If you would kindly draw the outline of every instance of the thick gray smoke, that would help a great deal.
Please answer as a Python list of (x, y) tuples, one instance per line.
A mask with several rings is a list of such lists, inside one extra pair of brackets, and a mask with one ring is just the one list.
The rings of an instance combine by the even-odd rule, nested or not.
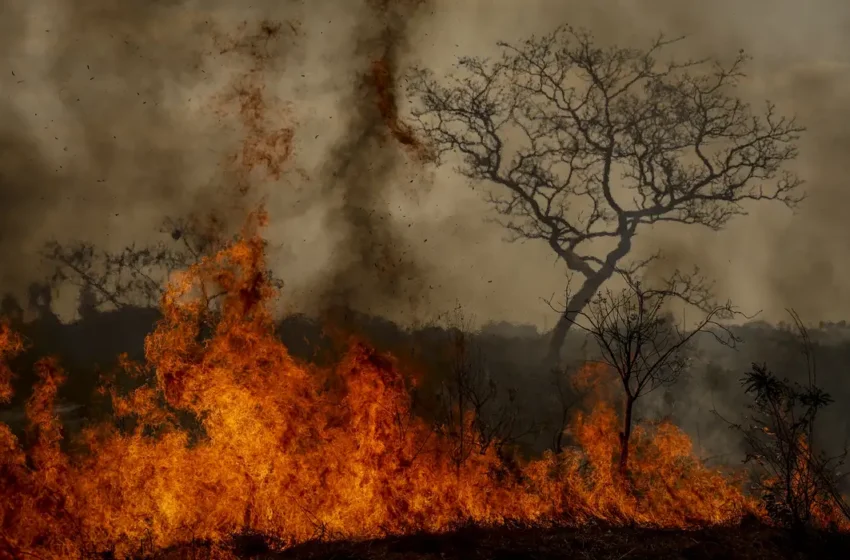
[(428, 4), (417, 0), (369, 0), (355, 26), (353, 50), (354, 61), (348, 78), (355, 83), (343, 100), (346, 109), (344, 131), (328, 151), (324, 172), (320, 178), (322, 196), (337, 203), (326, 224), (330, 230), (339, 228), (343, 241), (337, 248), (320, 293), (329, 307), (355, 307), (365, 311), (386, 311), (390, 308), (415, 310), (427, 303), (427, 274), (417, 257), (418, 250), (405, 240), (404, 225), (390, 209), (392, 195), (402, 192), (414, 195), (408, 185), (419, 178), (404, 180), (411, 171), (403, 169), (417, 166), (416, 140), (407, 134), (397, 114), (395, 76), (403, 55), (408, 49), (407, 32)]
[[(156, 234), (162, 218), (207, 212), (227, 204), (222, 178), (229, 165), (227, 155), (243, 131), (216, 125), (217, 94), (224, 93), (232, 75), (252, 68), (250, 56), (221, 46), (246, 33), (210, 4), (207, 12), (198, 11), (191, 2), (159, 1), (150, 2), (64, 1), (26, 2), (3, 0), (2, 23), (3, 56), (0, 63), (3, 91), (0, 127), (0, 257), (3, 261), (0, 288), (17, 292), (44, 273), (38, 254), (46, 241), (90, 241), (103, 248), (115, 250), (132, 242), (143, 244)], [(286, 58), (287, 50), (278, 48), (274, 58), (278, 63)], [(250, 15), (255, 21), (264, 15), (256, 10)]]
[[(578, 2), (534, 1), (500, 3), (496, 10), (490, 2), (335, 0), (238, 3), (231, 0), (131, 2), (2, 0), (0, 135), (0, 255), (4, 262), (0, 287), (20, 292), (43, 273), (37, 253), (46, 240), (90, 240), (108, 249), (151, 240), (163, 216), (202, 213), (228, 205), (233, 184), (247, 179), (231, 159), (292, 151), (282, 173), (270, 179), (268, 169), (247, 173), (257, 198), (267, 199), (274, 264), (286, 281), (289, 307), (317, 310), (340, 304), (400, 317), (425, 316), (450, 308), (457, 298), (478, 318), (553, 325), (550, 311), (540, 300), (563, 288), (563, 269), (542, 244), (506, 245), (482, 198), (448, 168), (433, 176), (400, 139), (387, 117), (386, 92), (411, 63), (446, 71), (458, 55), (494, 55), (497, 40), (517, 41), (565, 22), (591, 29), (602, 42), (639, 44), (658, 32), (693, 35), (681, 48), (681, 56), (728, 55), (744, 47), (755, 57), (741, 92), (755, 103), (769, 96), (809, 126), (797, 167), (808, 182), (809, 197), (796, 216), (778, 207), (760, 207), (719, 235), (690, 228), (657, 229), (642, 236), (640, 250), (664, 249), (678, 265), (699, 264), (719, 282), (721, 290), (749, 313), (762, 309), (766, 318), (778, 320), (789, 305), (811, 320), (846, 316), (850, 294), (839, 280), (845, 275), (843, 202), (844, 102), (847, 81), (847, 4), (836, 0), (703, 3), (666, 0)], [(258, 127), (256, 108), (238, 98), (255, 88), (265, 108)], [(376, 61), (391, 78), (377, 88)], [(278, 25), (276, 32), (263, 36), (263, 19)], [(291, 131), (292, 146), (283, 149), (284, 129)]]
[(148, 2), (57, 2), (53, 7), (3, 0), (3, 88), (0, 166), (0, 201), (2, 205), (0, 253), (5, 263), (0, 288), (18, 292), (45, 273), (37, 253), (46, 241), (90, 241), (107, 250), (153, 241), (162, 218), (214, 212), (238, 225), (239, 215), (230, 206), (250, 207), (248, 200), (234, 201), (234, 192), (251, 191), (250, 201), (266, 200), (272, 219), (272, 245), (286, 270), (283, 274), (302, 307), (315, 310), (340, 305), (369, 309), (379, 299), (385, 310), (418, 306), (428, 282), (422, 265), (400, 231), (399, 215), (389, 212), (398, 192), (414, 192), (422, 166), (396, 113), (395, 74), (408, 47), (406, 34), (428, 4), (418, 0), (346, 2), (266, 2), (244, 7), (240, 3)]

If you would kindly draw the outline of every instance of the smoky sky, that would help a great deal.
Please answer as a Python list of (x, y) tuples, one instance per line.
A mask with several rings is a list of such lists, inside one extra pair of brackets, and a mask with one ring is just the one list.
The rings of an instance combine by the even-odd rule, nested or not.
[(346, 109), (344, 133), (330, 146), (319, 180), (322, 198), (336, 200), (338, 204), (327, 220), (329, 228), (340, 227), (343, 233), (327, 272), (317, 290), (321, 305), (340, 308), (356, 307), (368, 311), (379, 305), (378, 312), (390, 307), (415, 310), (427, 304), (428, 271), (417, 258), (418, 251), (404, 237), (401, 231), (403, 225), (391, 211), (388, 194), (393, 190), (401, 192), (406, 189), (403, 167), (407, 158), (391, 134), (393, 114), (382, 106), (398, 103), (394, 79), (404, 53), (408, 50), (407, 33), (428, 3), (416, 0), (369, 0), (364, 6), (363, 16), (355, 23), (352, 46), (354, 83), (343, 99)]
[[(265, 200), (272, 221), (268, 230), (272, 263), (286, 282), (285, 307), (317, 310), (339, 304), (416, 321), (463, 303), (478, 320), (501, 319), (552, 326), (551, 312), (541, 299), (563, 289), (564, 271), (545, 247), (534, 243), (506, 244), (479, 191), (449, 168), (435, 169), (417, 160), (388, 132), (372, 73), (374, 62), (383, 61), (397, 80), (412, 63), (445, 72), (459, 55), (494, 55), (497, 40), (517, 41), (565, 22), (590, 29), (600, 41), (639, 44), (661, 31), (670, 35), (689, 34), (681, 54), (724, 57), (746, 48), (754, 57), (740, 91), (750, 102), (770, 98), (808, 127), (796, 168), (807, 181), (808, 199), (795, 214), (780, 207), (758, 207), (719, 234), (694, 228), (644, 231), (637, 250), (663, 249), (677, 265), (699, 264), (717, 280), (720, 289), (748, 311), (763, 309), (765, 318), (782, 318), (784, 307), (795, 307), (805, 319), (840, 318), (850, 313), (850, 293), (842, 281), (848, 271), (845, 160), (850, 7), (838, 0), (721, 2), (671, 1), (432, 1), (351, 0), (236, 2), (64, 0), (0, 1), (0, 87), (0, 287), (18, 291), (45, 271), (36, 253), (46, 240), (89, 240), (108, 248), (154, 240), (162, 217), (209, 211), (228, 203), (229, 183), (235, 180), (229, 163), (249, 132), (236, 107), (224, 103), (233, 84), (246, 75), (261, 90), (269, 129), (291, 127), (294, 146), (286, 171), (275, 179), (253, 173), (255, 200)], [(279, 33), (266, 39), (254, 32), (263, 20), (281, 23)], [(249, 49), (227, 49), (242, 37), (254, 42)]]
[(115, 248), (135, 240), (143, 242), (155, 233), (162, 218), (203, 211), (217, 196), (216, 174), (227, 146), (227, 129), (208, 135), (209, 126), (197, 116), (212, 120), (211, 107), (197, 107), (221, 78), (210, 73), (207, 67), (216, 65), (223, 74), (246, 62), (216, 56), (214, 10), (201, 14), (187, 2), (166, 1), (117, 3), (102, 1), (23, 2), (3, 0), (3, 40), (0, 140), (3, 149), (0, 158), (0, 256), (3, 260), (2, 285), (14, 291), (44, 271), (37, 254), (45, 241), (93, 241), (106, 248)]
[[(459, 5), (441, 1), (434, 9), (440, 16), (422, 32), (418, 63), (444, 73), (459, 55), (491, 56), (499, 52), (491, 46), (498, 40), (517, 42), (532, 34), (546, 33), (562, 22), (589, 29), (600, 43), (642, 46), (661, 32), (670, 37), (688, 35), (675, 49), (676, 58), (728, 58), (744, 48), (753, 58), (737, 93), (757, 109), (765, 100), (773, 100), (784, 114), (795, 115), (808, 130), (800, 142), (800, 156), (793, 167), (807, 182), (808, 199), (793, 213), (781, 205), (767, 204), (748, 207), (749, 215), (739, 218), (719, 233), (689, 226), (656, 228), (639, 233), (635, 251), (645, 254), (660, 249), (668, 256), (666, 265), (689, 268), (695, 264), (716, 281), (721, 296), (728, 296), (747, 313), (761, 312), (762, 319), (783, 320), (786, 306), (795, 308), (806, 320), (834, 319), (846, 316), (848, 294), (842, 283), (847, 268), (846, 181), (842, 173), (848, 116), (847, 87), (850, 83), (850, 60), (847, 30), (850, 23), (850, 7), (846, 3), (827, 0), (801, 5), (792, 1), (714, 2), (675, 2), (666, 0), (579, 2), (540, 2), (502, 3), (503, 9), (487, 10), (483, 1)], [(499, 303), (513, 298), (512, 308), (524, 307), (533, 321), (546, 311), (535, 298), (555, 292), (563, 281), (561, 267), (551, 267), (544, 248), (532, 247), (533, 243), (503, 249), (497, 230), (481, 227), (473, 235), (480, 244), (469, 252), (501, 255), (489, 267), (495, 283), (512, 287), (502, 292)], [(534, 267), (516, 265), (535, 261)]]

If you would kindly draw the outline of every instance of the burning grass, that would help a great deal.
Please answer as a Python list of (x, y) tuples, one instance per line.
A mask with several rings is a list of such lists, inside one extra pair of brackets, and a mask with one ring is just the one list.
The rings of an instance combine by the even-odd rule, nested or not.
[[(107, 385), (116, 420), (127, 419), (130, 429), (113, 422), (85, 428), (75, 454), (60, 451), (61, 427), (52, 405), (63, 375), (58, 363), (47, 359), (38, 364), (40, 382), (26, 408), (31, 427), (25, 450), (6, 425), (0, 425), (0, 550), (13, 557), (72, 558), (109, 552), (119, 557), (156, 552), (199, 540), (221, 546), (240, 533), (264, 534), (285, 547), (317, 539), (362, 539), (427, 532), (440, 533), (462, 524), (496, 527), (505, 523), (579, 525), (590, 521), (669, 528), (689, 528), (738, 522), (745, 514), (763, 515), (753, 500), (745, 496), (738, 483), (696, 461), (687, 436), (668, 423), (637, 430), (628, 481), (617, 476), (618, 425), (616, 411), (603, 401), (588, 414), (577, 416), (570, 430), (580, 447), (509, 468), (491, 448), (484, 448), (458, 466), (453, 460), (453, 441), (437, 436), (428, 424), (412, 415), (408, 380), (392, 359), (353, 339), (347, 355), (332, 369), (323, 369), (295, 360), (276, 336), (267, 303), (277, 295), (265, 273), (264, 246), (259, 230), (266, 216), (259, 212), (239, 239), (174, 279), (161, 302), (163, 318), (146, 340), (146, 363), (124, 363), (124, 368), (149, 381), (126, 395)], [(0, 357), (7, 358), (21, 349), (21, 340), (5, 327), (0, 332)], [(180, 415), (194, 417), (203, 428), (200, 436), (184, 425)], [(9, 396), (8, 375), (0, 369), (0, 395)]]

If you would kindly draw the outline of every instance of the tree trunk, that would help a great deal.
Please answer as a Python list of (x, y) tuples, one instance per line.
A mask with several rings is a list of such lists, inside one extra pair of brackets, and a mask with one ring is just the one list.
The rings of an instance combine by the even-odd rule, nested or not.
[(555, 327), (552, 331), (545, 363), (548, 369), (557, 369), (561, 364), (561, 352), (568, 333), (574, 322), (605, 281), (611, 278), (614, 268), (600, 270), (597, 274), (585, 280), (580, 289), (569, 300), (566, 310), (560, 317)]
[(629, 454), (630, 447), (629, 445), (632, 428), (632, 416), (635, 399), (629, 396), (626, 401), (623, 425), (623, 430), (620, 434), (620, 450), (619, 469), (621, 476), (625, 477), (627, 474)]

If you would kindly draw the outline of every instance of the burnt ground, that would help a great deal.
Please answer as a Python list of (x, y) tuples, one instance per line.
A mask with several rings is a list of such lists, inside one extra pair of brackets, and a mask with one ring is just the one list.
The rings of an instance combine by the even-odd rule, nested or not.
[[(850, 559), (850, 535), (821, 533), (795, 534), (789, 531), (757, 525), (736, 527), (715, 527), (691, 531), (630, 528), (609, 528), (598, 526), (579, 528), (536, 528), (462, 529), (451, 533), (436, 535), (416, 535), (358, 542), (312, 542), (280, 552), (270, 552), (263, 539), (245, 537), (238, 540), (236, 547), (240, 557), (268, 560), (300, 559), (311, 560), (465, 560), (546, 560), (563, 559), (596, 560), (691, 560)], [(204, 546), (197, 545), (170, 551), (161, 555), (159, 559), (205, 558)]]

